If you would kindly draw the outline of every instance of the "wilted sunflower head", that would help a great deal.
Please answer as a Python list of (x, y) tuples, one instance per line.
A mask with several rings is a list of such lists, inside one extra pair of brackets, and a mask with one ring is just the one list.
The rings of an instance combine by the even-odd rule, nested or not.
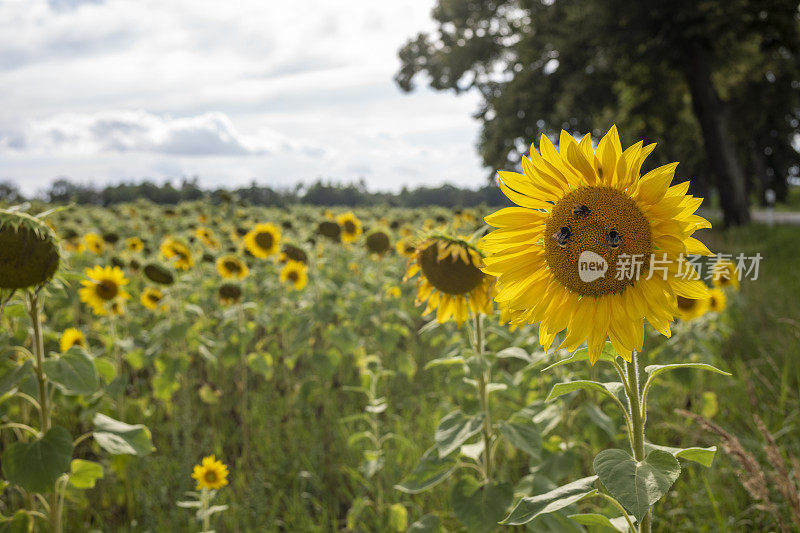
[(638, 142), (623, 151), (615, 126), (594, 147), (588, 134), (578, 143), (568, 132), (561, 131), (559, 152), (546, 135), (541, 137), (538, 151), (532, 145), (529, 157), (522, 157), (522, 173), (499, 171), (499, 185), (506, 196), (520, 207), (505, 208), (485, 218), (487, 223), (497, 228), (482, 239), (486, 253), (484, 272), (498, 276), (497, 302), (506, 308), (512, 324), (539, 323), (539, 341), (548, 350), (559, 332), (566, 331), (564, 343), (570, 351), (587, 342), (590, 362), (594, 365), (609, 337), (618, 354), (630, 361), (633, 350), (640, 350), (644, 339), (643, 318), (662, 334), (670, 336), (669, 322), (678, 314), (678, 298), (707, 300), (707, 290), (690, 265), (683, 273), (679, 267), (682, 254), (710, 255), (708, 248), (690, 235), (698, 229), (711, 227), (705, 219), (693, 214), (703, 201), (688, 194), (688, 181), (670, 187), (677, 163), (666, 164), (640, 176), (643, 162), (655, 147)]
[(119, 267), (102, 266), (96, 266), (85, 270), (88, 279), (81, 281), (83, 287), (79, 289), (80, 300), (90, 306), (95, 314), (101, 316), (106, 315), (110, 312), (121, 315), (124, 310), (122, 304), (124, 300), (131, 297), (122, 287), (128, 283), (123, 272)]
[(341, 229), (341, 240), (346, 243), (350, 243), (355, 242), (362, 233), (363, 230), (361, 221), (357, 218), (353, 212), (348, 212), (338, 216), (336, 220)]
[(156, 283), (163, 285), (172, 285), (175, 281), (172, 273), (167, 269), (156, 263), (149, 263), (143, 267), (143, 271), (146, 277)]
[(86, 345), (85, 337), (82, 331), (76, 328), (67, 328), (62, 334), (60, 338), (60, 349), (62, 353), (67, 351), (74, 346), (78, 346), (85, 347)]
[(391, 243), (389, 235), (384, 230), (372, 230), (367, 236), (365, 242), (367, 248), (371, 253), (383, 255), (391, 249)]
[(23, 213), (0, 210), (0, 289), (21, 289), (39, 287), (45, 284), (54, 276), (60, 261), (60, 253), (56, 235), (50, 227), (35, 217)]
[(317, 228), (316, 233), (334, 241), (337, 242), (340, 240), (342, 230), (340, 226), (335, 222), (328, 220), (324, 220), (318, 224)]
[(307, 274), (308, 268), (306, 264), (299, 262), (289, 260), (281, 270), (279, 276), (280, 281), (289, 285), (294, 290), (301, 290), (306, 286), (308, 279)]
[(165, 304), (161, 303), (164, 298), (164, 294), (160, 289), (149, 287), (144, 289), (140, 297), (140, 301), (143, 306), (151, 310), (161, 309), (162, 310), (166, 309)]
[(439, 234), (435, 234), (425, 239), (418, 245), (409, 265), (405, 278), (408, 279), (420, 273), (416, 303), (420, 305), (427, 300), (425, 315), (437, 309), (437, 321), (443, 323), (453, 318), (460, 326), (469, 316), (469, 312), (491, 314), (494, 278), (481, 272), (482, 258), (476, 247), (466, 241)]
[(298, 246), (289, 243), (285, 243), (282, 247), (280, 258), (281, 263), (285, 263), (290, 260), (308, 264), (308, 255), (303, 249)]
[(259, 223), (244, 236), (245, 247), (253, 256), (263, 259), (275, 254), (279, 251), (279, 247), (281, 235), (279, 228), (272, 224), (264, 223)]
[(216, 262), (216, 268), (221, 277), (225, 279), (234, 279), (241, 280), (248, 276), (249, 270), (247, 266), (244, 262), (234, 255), (225, 255), (218, 258)]
[(241, 287), (237, 284), (231, 283), (225, 283), (218, 288), (218, 293), (221, 303), (227, 305), (231, 305), (237, 303), (241, 299), (242, 293)]

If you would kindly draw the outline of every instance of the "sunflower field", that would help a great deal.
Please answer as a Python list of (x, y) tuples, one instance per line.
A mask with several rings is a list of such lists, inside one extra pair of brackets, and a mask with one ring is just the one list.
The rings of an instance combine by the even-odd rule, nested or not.
[[(365, 532), (793, 531), (800, 526), (800, 453), (797, 348), (800, 337), (800, 286), (795, 271), (797, 228), (756, 225), (722, 232), (697, 213), (703, 201), (688, 194), (689, 182), (674, 183), (674, 163), (641, 173), (652, 144), (622, 148), (615, 127), (595, 145), (564, 134), (556, 147), (546, 138), (522, 160), (522, 173), (500, 171), (500, 186), (513, 207), (447, 208), (255, 208), (231, 198), (166, 206), (141, 201), (108, 207), (20, 205), (0, 209), (0, 468), (0, 531), (209, 531)], [(633, 279), (602, 274), (587, 281), (577, 269), (587, 257), (608, 267), (630, 256), (653, 254), (664, 264), (646, 263)], [(734, 258), (740, 253), (763, 256), (759, 277), (748, 280)]]

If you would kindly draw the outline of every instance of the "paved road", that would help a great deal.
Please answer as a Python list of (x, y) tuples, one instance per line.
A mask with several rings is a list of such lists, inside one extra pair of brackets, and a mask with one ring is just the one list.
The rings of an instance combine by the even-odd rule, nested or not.
[[(777, 224), (800, 225), (800, 212), (788, 211), (778, 211), (770, 212), (764, 209), (751, 210), (751, 216), (753, 221), (764, 223), (769, 223), (771, 217), (773, 222)], [(699, 214), (706, 218), (711, 218), (722, 219), (722, 212), (718, 210), (700, 210)]]

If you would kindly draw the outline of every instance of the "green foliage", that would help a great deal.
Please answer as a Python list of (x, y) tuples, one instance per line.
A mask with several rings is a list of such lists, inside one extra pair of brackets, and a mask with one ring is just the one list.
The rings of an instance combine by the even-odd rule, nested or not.
[(62, 476), (70, 466), (70, 460), (73, 449), (72, 437), (64, 427), (54, 426), (41, 437), (30, 442), (16, 442), (10, 445), (3, 453), (2, 457), (3, 473), (9, 481), (31, 492), (46, 493), (53, 492), (56, 480)]
[(598, 490), (593, 487), (599, 476), (590, 476), (575, 481), (542, 494), (523, 498), (518, 502), (508, 516), (503, 519), (502, 524), (515, 525), (525, 524), (542, 515), (556, 512), (567, 507), (588, 496), (594, 495)]
[(155, 449), (152, 444), (150, 431), (142, 424), (132, 425), (115, 420), (105, 415), (98, 413), (93, 420), (94, 427), (93, 438), (104, 450), (113, 455), (137, 455), (142, 456), (150, 454)]

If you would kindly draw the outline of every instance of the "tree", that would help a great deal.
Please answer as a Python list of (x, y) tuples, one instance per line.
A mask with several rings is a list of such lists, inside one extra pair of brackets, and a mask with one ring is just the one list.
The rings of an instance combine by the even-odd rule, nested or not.
[[(479, 92), (484, 100), (476, 116), (483, 123), (479, 150), (487, 166), (501, 168), (527, 151), (526, 144), (540, 135), (555, 135), (562, 128), (574, 134), (589, 131), (599, 135), (617, 122), (627, 143), (637, 136), (665, 143), (663, 154), (682, 162), (681, 172), (688, 171), (700, 178), (695, 187), (706, 190), (713, 175), (727, 225), (743, 224), (749, 220), (745, 168), (751, 168), (752, 151), (741, 151), (757, 133), (740, 122), (743, 115), (730, 115), (732, 103), (782, 116), (797, 114), (796, 88), (798, 25), (797, 2), (782, 0), (503, 0), (439, 0), (432, 14), (439, 26), (433, 35), (420, 33), (400, 50), (401, 68), (395, 79), (402, 89), (410, 91), (418, 74), (427, 74), (432, 89)], [(772, 101), (743, 101), (746, 83), (768, 61), (782, 69), (771, 89), (782, 96)], [(785, 177), (786, 162), (798, 156), (786, 152), (798, 127), (780, 127), (773, 142), (782, 147), (785, 161), (762, 160), (763, 165), (775, 165), (774, 174)], [(738, 76), (719, 78), (734, 71)], [(770, 92), (762, 86), (759, 95)]]

